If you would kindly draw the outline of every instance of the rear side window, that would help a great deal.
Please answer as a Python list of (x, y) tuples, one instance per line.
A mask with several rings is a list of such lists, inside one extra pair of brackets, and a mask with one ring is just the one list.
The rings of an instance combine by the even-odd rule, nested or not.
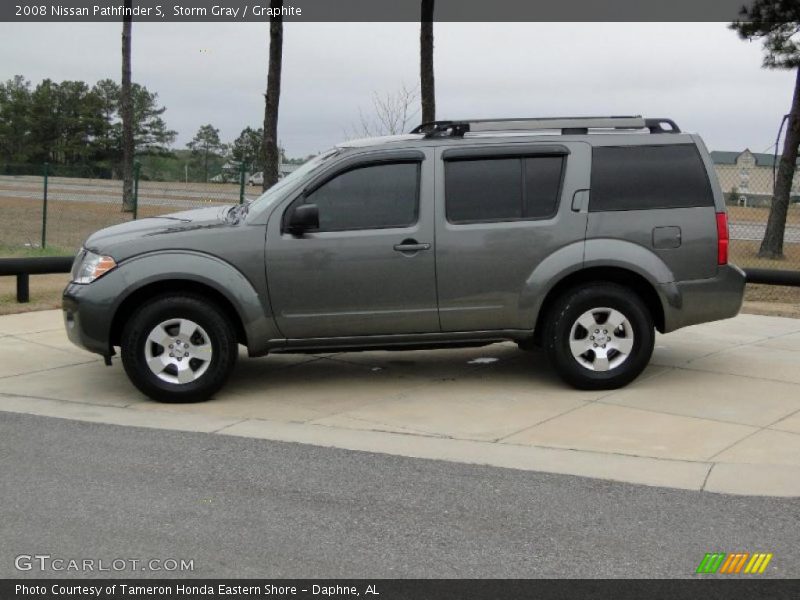
[(456, 223), (492, 222), (548, 218), (554, 215), (557, 209), (564, 164), (564, 156), (513, 157), (449, 160), (445, 162), (446, 212), (448, 221)]
[(592, 151), (591, 189), (589, 211), (614, 211), (714, 206), (714, 201), (708, 177), (697, 148), (693, 145), (666, 145), (658, 146), (596, 147)]
[(405, 162), (364, 166), (341, 173), (318, 188), (307, 197), (304, 202), (317, 205), (319, 209), (320, 232), (407, 227), (417, 222), (419, 195), (419, 176), (420, 166), (418, 162)]

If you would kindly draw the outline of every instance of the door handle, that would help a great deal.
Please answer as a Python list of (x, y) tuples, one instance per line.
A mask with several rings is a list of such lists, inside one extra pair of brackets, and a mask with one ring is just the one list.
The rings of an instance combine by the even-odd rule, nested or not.
[(416, 252), (424, 250), (428, 250), (431, 248), (431, 244), (427, 243), (419, 243), (415, 240), (411, 239), (407, 239), (402, 242), (393, 246), (394, 250), (396, 251), (405, 253)]

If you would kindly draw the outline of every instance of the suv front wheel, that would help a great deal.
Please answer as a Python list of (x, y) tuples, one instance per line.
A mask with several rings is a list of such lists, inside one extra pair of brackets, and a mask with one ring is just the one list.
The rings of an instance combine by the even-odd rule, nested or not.
[(169, 403), (196, 402), (206, 400), (222, 387), (233, 368), (238, 354), (237, 341), (233, 327), (219, 307), (203, 298), (195, 296), (161, 296), (143, 305), (128, 321), (123, 331), (121, 343), (123, 366), (129, 378), (139, 390), (154, 400)]
[(620, 388), (636, 378), (646, 367), (652, 354), (655, 339), (653, 320), (648, 310), (637, 294), (622, 286), (610, 283), (598, 283), (574, 289), (562, 296), (547, 317), (544, 340), (547, 355), (561, 377), (576, 388), (592, 390)]

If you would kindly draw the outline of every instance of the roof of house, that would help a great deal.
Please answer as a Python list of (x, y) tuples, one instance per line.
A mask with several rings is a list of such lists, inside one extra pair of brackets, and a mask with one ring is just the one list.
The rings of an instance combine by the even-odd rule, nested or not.
[(298, 169), (301, 165), (298, 164), (282, 163), (279, 166), (279, 171), (282, 173), (288, 174)]
[[(735, 165), (739, 156), (745, 152), (748, 152), (755, 158), (756, 166), (765, 167), (773, 167), (776, 161), (774, 154), (760, 153), (756, 153), (750, 152), (747, 148), (743, 151), (711, 151), (710, 155), (714, 164), (723, 165)], [(800, 157), (796, 163), (800, 166)], [(780, 160), (780, 153), (777, 158)]]

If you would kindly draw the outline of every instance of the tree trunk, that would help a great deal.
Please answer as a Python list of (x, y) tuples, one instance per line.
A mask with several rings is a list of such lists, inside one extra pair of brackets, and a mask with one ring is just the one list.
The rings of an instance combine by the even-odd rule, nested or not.
[(422, 113), (421, 118), (423, 123), (435, 121), (435, 95), (433, 26), (434, 0), (421, 0), (420, 58), (420, 78), (421, 84), (420, 89)]
[[(264, 165), (262, 189), (265, 191), (276, 183), (279, 177), (280, 152), (278, 146), (278, 133), (277, 135), (281, 78), (282, 56), (283, 18), (279, 15), (270, 17), (270, 36), (268, 78), (266, 95), (263, 144), (264, 148)], [(270, 7), (279, 11), (283, 5), (283, 0), (271, 0)]]
[(783, 249), (785, 228), (790, 199), (790, 194), (798, 156), (798, 146), (800, 146), (800, 69), (798, 67), (792, 105), (788, 120), (788, 125), (782, 155), (779, 163), (774, 193), (764, 238), (759, 251), (759, 257), (778, 259), (784, 258)]
[[(120, 106), (122, 125), (122, 163), (123, 183), (123, 212), (130, 212), (134, 211), (133, 185), (134, 140), (133, 125), (133, 108), (131, 74), (131, 17), (126, 15), (123, 18), (122, 45), (122, 76)], [(132, 0), (125, 0), (124, 4), (126, 11), (132, 7)]]

